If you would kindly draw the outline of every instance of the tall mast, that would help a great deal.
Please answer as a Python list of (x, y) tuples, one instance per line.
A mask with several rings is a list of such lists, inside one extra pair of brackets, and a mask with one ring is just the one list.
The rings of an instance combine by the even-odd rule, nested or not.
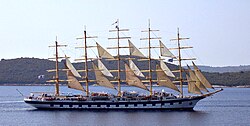
[(180, 89), (181, 97), (183, 97), (183, 82), (182, 73), (183, 71), (182, 70), (181, 59), (182, 61), (181, 56), (181, 49), (180, 42), (179, 31), (179, 27), (177, 30), (177, 36), (178, 50), (178, 55), (179, 69), (179, 73), (180, 81), (179, 79), (180, 83)]
[(87, 43), (87, 38), (98, 38), (95, 36), (91, 37), (87, 37), (86, 26), (84, 28), (84, 37), (82, 38), (76, 38), (79, 39), (84, 39), (84, 43), (83, 41), (84, 47), (84, 56), (85, 64), (84, 62), (85, 71), (84, 69), (85, 73), (85, 77), (83, 78), (85, 78), (86, 90), (86, 96), (89, 96), (89, 86), (88, 71), (89, 73), (88, 69), (88, 65), (87, 61), (88, 63), (87, 48), (88, 48)]
[(56, 38), (55, 44), (56, 52), (56, 75), (55, 80), (56, 78), (55, 91), (55, 95), (58, 96), (59, 96), (59, 74), (58, 61), (58, 47), (57, 36)]
[(117, 54), (118, 62), (117, 60), (118, 64), (118, 76), (117, 74), (118, 80), (118, 96), (121, 96), (121, 86), (120, 82), (121, 84), (120, 73), (121, 72), (120, 65), (120, 35), (119, 31), (120, 33), (119, 26), (119, 20), (117, 20), (117, 27), (116, 25), (117, 31), (117, 39), (118, 37), (117, 42), (117, 48), (118, 46), (117, 50)]
[(58, 54), (58, 47), (66, 47), (66, 45), (58, 45), (57, 36), (56, 38), (55, 45), (51, 46), (48, 47), (55, 47), (56, 55), (55, 53), (55, 58), (48, 58), (51, 59), (55, 59), (56, 60), (56, 64), (55, 68), (56, 66), (55, 70), (48, 70), (50, 73), (50, 71), (53, 72), (55, 71), (55, 80), (47, 81), (50, 82), (55, 82), (55, 96), (59, 96), (60, 95), (59, 91), (60, 93), (59, 88), (59, 64), (58, 59), (61, 58), (65, 58), (63, 57), (59, 57)]
[(141, 38), (141, 40), (148, 40), (148, 69), (149, 67), (148, 76), (150, 88), (150, 96), (152, 96), (153, 89), (152, 88), (152, 84), (153, 86), (152, 81), (152, 74), (151, 59), (152, 61), (151, 56), (151, 47), (152, 49), (151, 44), (151, 39), (160, 39), (160, 37), (153, 37), (155, 38), (151, 37), (151, 32), (156, 31), (160, 31), (158, 30), (151, 30), (150, 25), (150, 19), (149, 21), (148, 30), (144, 31), (141, 32), (148, 32), (148, 38)]
[(148, 31), (148, 39), (149, 37), (148, 42), (148, 55), (149, 59), (148, 62), (149, 60), (148, 64), (149, 72), (149, 76), (150, 90), (150, 97), (152, 94), (152, 76), (151, 61), (151, 39), (150, 32), (151, 34), (150, 30), (151, 32), (150, 25), (150, 21), (149, 19), (149, 24), (148, 29), (149, 33)]
[(185, 58), (185, 59), (181, 57), (181, 49), (193, 48), (191, 47), (182, 47), (180, 44), (180, 40), (185, 40), (190, 38), (180, 38), (179, 32), (179, 28), (177, 28), (177, 38), (169, 40), (172, 41), (177, 41), (177, 43), (178, 47), (176, 48), (171, 48), (174, 49), (178, 49), (178, 58), (177, 58), (179, 66), (179, 75), (180, 91), (180, 96), (183, 97), (183, 83), (184, 81), (182, 76), (182, 72), (184, 72), (183, 68), (182, 67), (182, 60), (195, 60), (195, 58)]
[[(120, 37), (120, 32), (123, 31), (130, 31), (127, 29), (120, 29), (119, 26), (119, 19), (117, 19), (117, 21), (113, 24), (116, 24), (116, 29), (118, 30), (111, 30), (108, 32), (117, 32), (117, 38), (108, 38), (111, 39), (117, 39), (117, 63), (118, 67), (117, 74), (118, 90), (118, 96), (121, 96), (121, 80), (120, 75), (121, 71), (120, 64), (121, 66), (120, 61), (121, 61), (120, 54), (120, 48), (124, 48), (122, 47), (120, 47), (120, 39), (128, 39), (131, 37)], [(108, 48), (111, 49), (113, 48)]]
[(86, 85), (86, 95), (89, 96), (89, 92), (88, 81), (89, 83), (88, 78), (88, 69), (87, 58), (88, 60), (87, 53), (87, 44), (86, 37), (87, 39), (86, 34), (86, 29), (85, 27), (84, 34), (84, 44), (85, 58), (85, 77), (86, 83), (85, 81)]

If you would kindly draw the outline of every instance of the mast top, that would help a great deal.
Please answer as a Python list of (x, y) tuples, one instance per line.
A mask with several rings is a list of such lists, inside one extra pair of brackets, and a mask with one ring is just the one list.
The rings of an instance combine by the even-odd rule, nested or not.
[(117, 23), (116, 28), (119, 29), (119, 19), (118, 20), (117, 18), (116, 25)]
[(148, 27), (150, 30), (150, 19), (148, 19)]
[(177, 38), (171, 39), (169, 40), (172, 41), (176, 41), (189, 39), (191, 38), (186, 38), (182, 37), (182, 38), (178, 35), (180, 35), (179, 32), (179, 26), (177, 29)]

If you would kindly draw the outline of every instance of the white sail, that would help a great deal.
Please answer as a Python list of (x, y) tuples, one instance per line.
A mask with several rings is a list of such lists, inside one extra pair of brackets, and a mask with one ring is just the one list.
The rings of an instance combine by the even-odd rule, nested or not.
[(167, 57), (176, 58), (169, 50), (159, 39), (160, 46), (160, 50), (161, 56)]
[(93, 63), (92, 63), (96, 78), (97, 83), (98, 85), (110, 88), (115, 89), (115, 86), (105, 77), (101, 71), (102, 70), (99, 70), (97, 66)]
[(142, 77), (145, 77), (143, 74), (138, 68), (135, 64), (130, 58), (129, 60), (129, 67), (134, 71), (135, 75)]
[(75, 77), (81, 77), (81, 76), (76, 70), (70, 61), (67, 57), (66, 55), (65, 57), (66, 63), (66, 67), (70, 70)]
[(76, 70), (67, 57), (66, 55), (65, 58), (65, 65), (67, 69), (70, 69), (67, 71), (68, 87), (70, 88), (78, 90), (85, 91), (85, 90), (76, 78), (77, 77), (81, 77), (81, 76)]
[(146, 57), (140, 52), (140, 50), (136, 48), (130, 40), (128, 40), (129, 46), (130, 55), (142, 57)]
[(175, 77), (175, 76), (172, 72), (167, 66), (164, 62), (164, 61), (161, 60), (160, 62), (160, 66), (163, 71), (164, 71), (167, 76), (171, 77)]
[(133, 69), (130, 69), (128, 65), (125, 63), (125, 67), (126, 79), (127, 84), (131, 86), (135, 86), (141, 88), (145, 90), (149, 90), (141, 81), (134, 73), (132, 70)]
[(114, 59), (114, 57), (109, 53), (101, 46), (96, 42), (98, 53), (100, 58), (107, 58)]
[(195, 74), (202, 83), (206, 88), (214, 88), (212, 86), (204, 76), (199, 69), (194, 63), (195, 62), (192, 62), (193, 64)]
[(201, 82), (195, 74), (188, 65), (187, 65), (189, 73), (190, 79), (195, 82), (195, 84), (200, 90), (204, 91), (209, 92), (206, 88)]
[(195, 81), (193, 81), (186, 73), (186, 77), (188, 82), (188, 93), (198, 94), (202, 94), (202, 93), (198, 87), (196, 86)]
[(73, 73), (71, 71), (67, 71), (68, 86), (70, 88), (78, 90), (85, 91), (85, 90), (79, 82), (75, 77)]
[(98, 65), (99, 71), (100, 69), (102, 73), (106, 76), (113, 77), (113, 76), (108, 70), (105, 66), (101, 61), (102, 60), (98, 59)]
[(156, 64), (156, 71), (158, 84), (161, 86), (164, 86), (170, 88), (179, 92), (181, 92), (179, 90), (172, 82), (163, 71), (158, 64), (157, 66)]

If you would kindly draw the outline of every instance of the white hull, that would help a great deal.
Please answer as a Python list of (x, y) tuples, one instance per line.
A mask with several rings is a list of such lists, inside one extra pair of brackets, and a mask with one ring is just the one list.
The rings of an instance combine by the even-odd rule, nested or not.
[(123, 110), (130, 109), (159, 109), (178, 110), (188, 110), (193, 109), (197, 102), (206, 97), (197, 97), (193, 98), (178, 98), (165, 100), (159, 101), (161, 100), (153, 100), (133, 101), (110, 101), (112, 100), (106, 101), (82, 101), (60, 100), (46, 101), (30, 99), (24, 99), (25, 102), (29, 104), (38, 109), (81, 109), (85, 110), (96, 109), (125, 109)]

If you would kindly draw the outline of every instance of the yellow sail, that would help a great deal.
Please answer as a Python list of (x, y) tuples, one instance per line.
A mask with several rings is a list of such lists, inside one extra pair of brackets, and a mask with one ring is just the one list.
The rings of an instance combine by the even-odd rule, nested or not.
[(149, 90), (141, 81), (134, 73), (132, 69), (125, 63), (125, 67), (126, 79), (127, 84), (131, 86), (135, 86), (141, 88), (145, 90)]
[(83, 91), (86, 91), (75, 77), (73, 73), (71, 71), (67, 71), (68, 86), (70, 88)]
[(188, 93), (198, 94), (202, 94), (202, 93), (198, 87), (196, 86), (195, 81), (193, 81), (186, 73), (186, 77), (188, 81)]
[(195, 74), (188, 65), (187, 68), (188, 66), (189, 75), (191, 80), (194, 81), (195, 85), (201, 90), (204, 91), (209, 92), (206, 88), (201, 82)]
[(65, 57), (65, 65), (67, 69), (70, 69), (67, 71), (68, 87), (70, 88), (78, 90), (85, 91), (85, 90), (76, 78), (77, 77), (81, 77), (81, 76), (76, 70), (72, 64), (67, 57), (66, 55)]
[(99, 71), (100, 69), (102, 73), (106, 76), (113, 77), (113, 76), (108, 70), (105, 66), (101, 61), (102, 60), (98, 59), (98, 65)]
[(160, 62), (160, 66), (163, 71), (164, 71), (167, 76), (171, 77), (175, 77), (175, 76), (172, 72), (167, 66), (164, 62), (164, 61), (161, 60)]
[(213, 88), (214, 89), (212, 86), (204, 76), (199, 69), (194, 63), (195, 62), (192, 62), (193, 64), (195, 74), (202, 83), (206, 88)]
[(130, 40), (128, 40), (129, 44), (129, 47), (130, 55), (142, 57), (146, 57), (140, 52), (140, 50), (136, 48)]
[(169, 50), (159, 39), (160, 46), (160, 50), (161, 56), (167, 57), (176, 58)]
[(179, 92), (180, 92), (178, 88), (177, 88), (167, 76), (163, 70), (161, 69), (159, 65), (156, 65), (156, 71), (158, 84), (161, 86), (164, 86), (170, 88)]
[(106, 78), (98, 67), (93, 63), (92, 63), (96, 78), (97, 83), (98, 85), (110, 88), (115, 89), (115, 86)]
[(98, 53), (100, 58), (107, 58), (114, 59), (114, 57), (109, 53), (101, 46), (96, 42)]

